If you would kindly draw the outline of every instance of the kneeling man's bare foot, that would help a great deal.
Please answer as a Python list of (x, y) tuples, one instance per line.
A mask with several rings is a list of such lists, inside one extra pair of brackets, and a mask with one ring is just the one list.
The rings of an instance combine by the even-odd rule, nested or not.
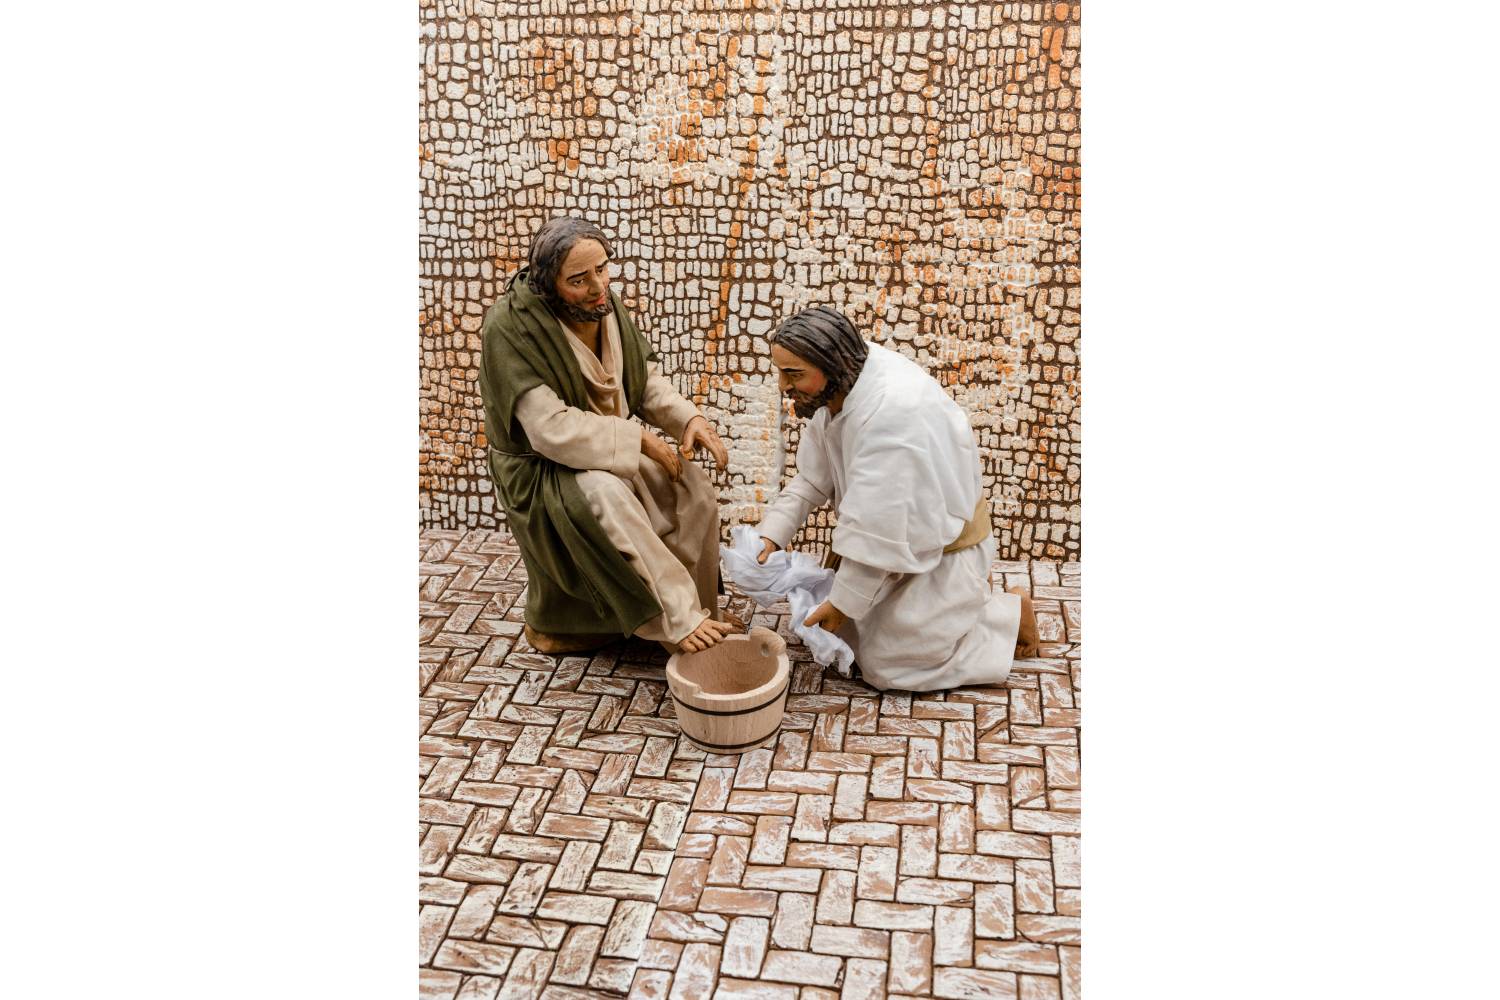
[(735, 631), (734, 627), (727, 623), (707, 617), (698, 627), (678, 644), (681, 651), (691, 653), (707, 649), (717, 644), (727, 635)]
[(1020, 624), (1014, 658), (1019, 659), (1033, 658), (1038, 654), (1039, 640), (1038, 626), (1031, 598), (1024, 588), (1017, 586), (1008, 589), (1008, 593), (1015, 594), (1021, 598), (1022, 606)]

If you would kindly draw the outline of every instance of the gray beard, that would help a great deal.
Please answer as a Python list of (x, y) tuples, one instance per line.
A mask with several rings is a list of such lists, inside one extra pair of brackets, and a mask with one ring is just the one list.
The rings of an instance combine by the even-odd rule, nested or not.
[(553, 308), (565, 321), (573, 323), (590, 323), (602, 320), (613, 311), (613, 301), (606, 301), (605, 305), (597, 309), (591, 309), (576, 307), (557, 297), (551, 304)]

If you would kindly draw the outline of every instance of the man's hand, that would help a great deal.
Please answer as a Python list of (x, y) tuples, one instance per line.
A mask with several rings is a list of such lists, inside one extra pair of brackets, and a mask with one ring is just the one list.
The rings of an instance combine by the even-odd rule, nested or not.
[(727, 468), (727, 451), (717, 433), (704, 416), (700, 414), (689, 421), (683, 432), (679, 451), (683, 458), (687, 459), (692, 457), (695, 450), (701, 446), (707, 449), (719, 469), (723, 470)]
[(806, 626), (817, 626), (828, 632), (836, 633), (848, 620), (846, 615), (835, 607), (830, 602), (825, 601), (807, 617), (803, 623)]
[(771, 553), (780, 549), (779, 545), (769, 538), (763, 538), (762, 550), (757, 557), (757, 563), (764, 564)]
[(641, 448), (642, 454), (654, 461), (666, 471), (672, 482), (677, 482), (681, 474), (681, 462), (676, 452), (661, 438), (643, 426), (641, 432)]

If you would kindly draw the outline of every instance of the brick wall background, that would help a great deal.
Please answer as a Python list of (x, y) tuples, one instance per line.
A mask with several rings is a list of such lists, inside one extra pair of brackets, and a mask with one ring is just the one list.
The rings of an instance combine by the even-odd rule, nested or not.
[[(1077, 3), (912, 3), (883, 0), (788, 2), (609, 0), (583, 4), (421, 0), (420, 508), (423, 527), (493, 527), (504, 521), (487, 478), (477, 370), (482, 316), (544, 220), (556, 214), (586, 214), (615, 238), (615, 285), (678, 386), (717, 425), (731, 452), (729, 473), (716, 475), (726, 526), (756, 519), (796, 452), (796, 426), (782, 413), (764, 339), (779, 317), (811, 304), (841, 307), (870, 338), (924, 364), (966, 410), (978, 435), (1002, 558), (1079, 559), (1079, 13)], [(827, 512), (802, 537), (814, 547), (827, 539)]]

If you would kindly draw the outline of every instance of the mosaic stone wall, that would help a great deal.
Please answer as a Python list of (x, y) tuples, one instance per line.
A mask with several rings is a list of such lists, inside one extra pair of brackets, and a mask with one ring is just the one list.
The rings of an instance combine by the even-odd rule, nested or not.
[[(1079, 9), (1074, 3), (913, 3), (889, 1), (600, 0), (594, 4), (421, 1), (421, 298), (420, 507), (424, 527), (494, 527), (503, 519), (487, 478), (477, 370), (483, 314), (544, 219), (567, 212), (590, 216), (616, 239), (615, 284), (677, 384), (717, 424), (730, 449), (731, 468), (717, 477), (726, 525), (753, 520), (792, 467), (797, 427), (781, 409), (764, 339), (779, 317), (811, 303), (840, 306), (872, 338), (923, 364), (968, 412), (980, 442), (986, 488), (994, 501), (1000, 558), (1079, 558)], [(828, 538), (827, 512), (802, 537), (814, 547)]]

